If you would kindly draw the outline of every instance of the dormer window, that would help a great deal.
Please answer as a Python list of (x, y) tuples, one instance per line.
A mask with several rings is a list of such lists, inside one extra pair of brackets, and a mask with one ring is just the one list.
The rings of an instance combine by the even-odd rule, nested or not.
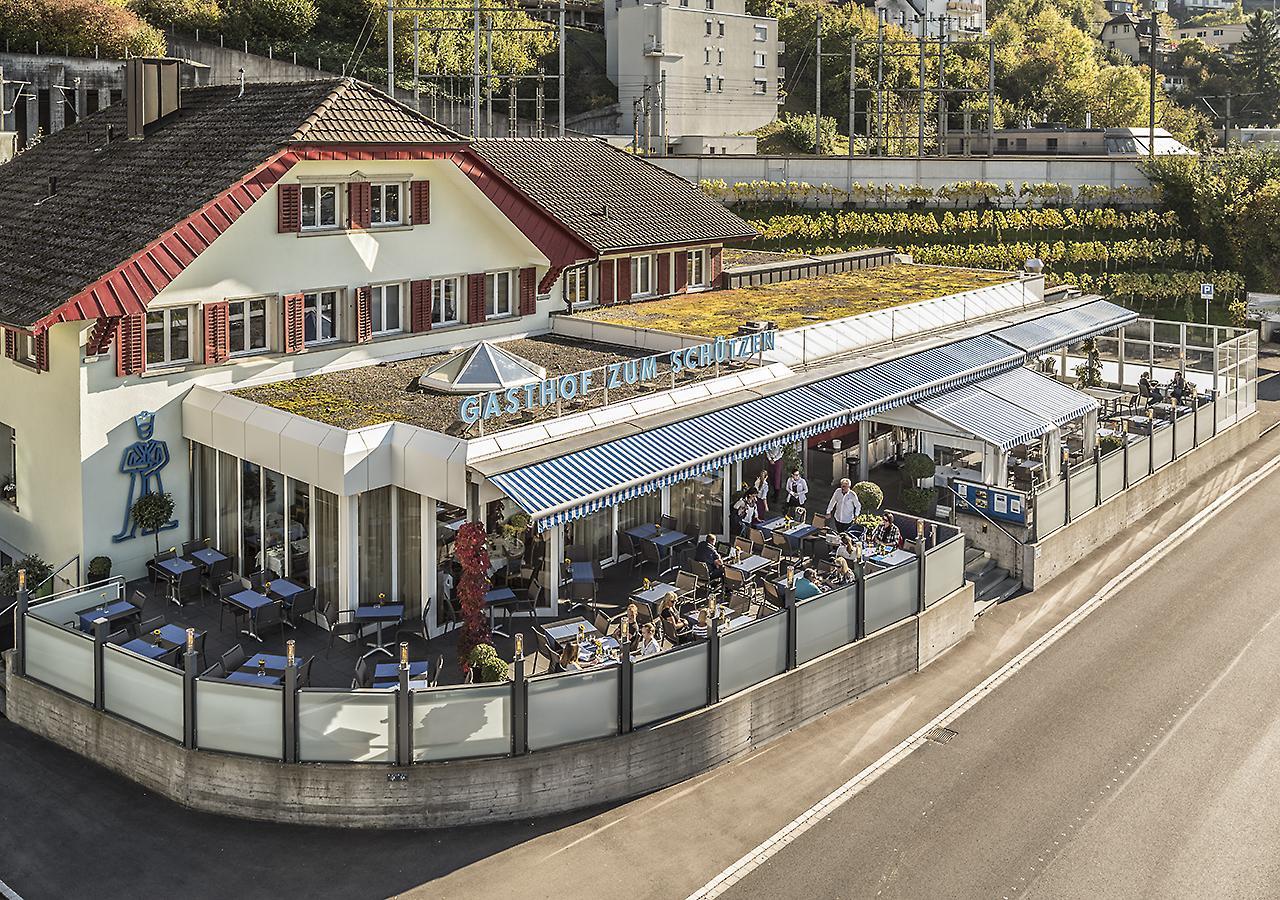
[(371, 208), (370, 221), (372, 226), (389, 226), (402, 224), (404, 220), (402, 208), (402, 185), (397, 183), (371, 185)]
[(301, 190), (301, 226), (303, 230), (311, 230), (337, 227), (339, 220), (339, 190), (337, 185), (302, 185)]

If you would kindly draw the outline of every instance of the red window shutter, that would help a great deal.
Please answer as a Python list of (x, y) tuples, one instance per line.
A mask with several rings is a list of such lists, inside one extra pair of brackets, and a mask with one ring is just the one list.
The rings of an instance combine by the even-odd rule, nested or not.
[(468, 322), (472, 324), (479, 324), (486, 322), (486, 300), (485, 295), (486, 281), (484, 273), (478, 273), (468, 276)]
[(203, 335), (205, 363), (211, 365), (222, 363), (229, 357), (229, 304), (225, 301), (207, 304), (203, 308)]
[(524, 316), (531, 315), (536, 312), (536, 271), (534, 267), (529, 267), (519, 270), (519, 315)]
[(411, 219), (413, 225), (430, 223), (430, 181), (414, 181), (410, 183), (411, 203)]
[(410, 327), (413, 332), (430, 331), (432, 324), (432, 291), (433, 285), (430, 279), (413, 281), (410, 285)]
[(722, 271), (722, 247), (715, 247), (708, 250), (710, 275), (708, 283), (711, 287), (719, 287), (719, 283)]
[(675, 281), (674, 292), (679, 293), (686, 292), (688, 285), (688, 251), (678, 251), (675, 255), (674, 273), (675, 277)]
[(49, 370), (49, 350), (48, 331), (46, 330), (34, 335), (33, 342), (35, 368), (39, 372), (44, 372)]
[(283, 351), (288, 354), (303, 350), (305, 345), (305, 318), (304, 314), (305, 306), (304, 294), (285, 295), (282, 299), (283, 307)]
[(672, 293), (671, 282), (671, 254), (665, 252), (658, 255), (658, 274), (657, 272), (658, 282), (657, 287), (659, 295), (667, 295)]
[(119, 317), (98, 317), (86, 345), (86, 355), (91, 356), (101, 355), (108, 350), (117, 330)]
[(619, 300), (625, 302), (630, 300), (633, 296), (632, 285), (632, 261), (630, 257), (623, 257), (617, 260), (617, 293)]
[(118, 328), (117, 341), (117, 375), (121, 377), (142, 373), (146, 367), (145, 332), (145, 316), (140, 314), (121, 317)]
[(5, 357), (17, 360), (17, 333), (7, 327), (4, 331), (4, 345)]
[(300, 188), (299, 184), (279, 184), (278, 189), (278, 233), (295, 233), (301, 231)]
[(367, 182), (351, 182), (348, 186), (348, 223), (350, 228), (366, 229), (370, 227), (371, 221), (371, 184)]
[(601, 260), (599, 265), (600, 281), (600, 304), (605, 305), (612, 305), (615, 301), (614, 260)]
[(372, 288), (369, 286), (363, 286), (356, 289), (355, 309), (356, 327), (356, 341), (360, 343), (369, 342), (372, 338), (371, 295)]

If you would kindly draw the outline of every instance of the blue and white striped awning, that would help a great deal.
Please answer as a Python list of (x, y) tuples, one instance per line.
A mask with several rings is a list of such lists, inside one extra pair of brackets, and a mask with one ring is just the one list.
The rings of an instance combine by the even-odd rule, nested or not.
[(1042, 354), (1116, 329), (1137, 319), (1138, 314), (1108, 301), (1099, 299), (1065, 310), (1052, 313), (995, 331), (993, 336), (1032, 355)]
[(845, 406), (854, 418), (865, 418), (948, 390), (1023, 365), (1025, 353), (987, 335), (982, 335), (881, 363), (812, 384), (810, 389)]
[(659, 427), (490, 477), (491, 482), (514, 500), (537, 521), (539, 531), (575, 519), (781, 445), (796, 442), (848, 422), (847, 410), (803, 386), (782, 393)]
[(921, 410), (1005, 451), (1037, 439), (1053, 429), (1080, 418), (1098, 406), (1097, 400), (1025, 368), (1017, 368), (915, 403)]

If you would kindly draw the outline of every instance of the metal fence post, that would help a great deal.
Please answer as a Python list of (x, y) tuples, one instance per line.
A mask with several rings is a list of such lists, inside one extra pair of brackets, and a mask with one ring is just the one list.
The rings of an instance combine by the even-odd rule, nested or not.
[(1064, 452), (1062, 456), (1067, 457), (1061, 462), (1064, 484), (1064, 527), (1072, 521), (1071, 500), (1071, 483), (1070, 460), (1069, 455)]
[(916, 550), (918, 563), (917, 572), (917, 615), (922, 614), (925, 609), (926, 547), (927, 537), (924, 519), (917, 519)]
[(619, 734), (629, 734), (633, 729), (633, 687), (634, 665), (631, 657), (630, 644), (624, 620), (621, 644), (620, 672), (619, 685)]
[(26, 577), (25, 568), (18, 571), (18, 583), (17, 600), (14, 610), (14, 621), (15, 649), (13, 658), (15, 675), (25, 676), (25, 620), (29, 607), (29, 593), (26, 587)]
[(413, 751), (412, 732), (412, 693), (410, 686), (409, 648), (407, 643), (401, 642), (399, 646), (399, 661), (396, 703), (396, 764), (402, 766), (409, 766), (412, 762)]
[(855, 641), (860, 640), (866, 636), (866, 617), (865, 600), (866, 596), (865, 573), (865, 564), (860, 558), (855, 564)]
[(1218, 431), (1218, 412), (1219, 394), (1215, 389), (1213, 400), (1213, 425), (1211, 433), (1211, 437), (1217, 435)]
[(1120, 434), (1122, 441), (1122, 463), (1123, 469), (1122, 486), (1122, 490), (1127, 490), (1129, 487), (1129, 474), (1128, 459), (1129, 451), (1128, 432), (1127, 427), (1122, 420), (1121, 430)]
[(283, 751), (282, 758), (285, 763), (296, 763), (298, 759), (298, 670), (293, 659), (285, 667), (283, 686)]
[(524, 755), (527, 751), (528, 720), (527, 715), (527, 685), (523, 647), (523, 635), (517, 632), (515, 640), (515, 651), (513, 661), (512, 700), (511, 706), (512, 714), (511, 730), (512, 736), (512, 755)]
[(720, 646), (718, 621), (713, 615), (708, 626), (708, 662), (707, 705), (711, 706), (719, 701), (719, 658)]
[(105, 644), (109, 635), (110, 621), (104, 617), (99, 617), (93, 621), (94, 650), (93, 660), (94, 682), (94, 698), (93, 705), (96, 710), (104, 710), (105, 700), (104, 667)]
[(783, 592), (785, 607), (787, 638), (785, 667), (787, 671), (795, 669), (797, 665), (798, 613), (794, 590), (788, 587)]
[(1100, 465), (1101, 455), (1100, 448), (1095, 446), (1093, 452), (1095, 484), (1095, 507), (1100, 506), (1102, 502), (1101, 491), (1101, 470)]
[(195, 694), (199, 665), (198, 655), (194, 649), (194, 629), (187, 628), (187, 648), (184, 654), (184, 673), (183, 696), (184, 730), (183, 744), (186, 749), (194, 749), (196, 732), (196, 705)]

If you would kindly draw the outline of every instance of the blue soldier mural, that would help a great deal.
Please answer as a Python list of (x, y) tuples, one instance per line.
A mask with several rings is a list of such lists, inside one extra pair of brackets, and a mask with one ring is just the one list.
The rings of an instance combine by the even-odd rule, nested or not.
[[(113, 542), (119, 543), (136, 537), (137, 525), (133, 521), (131, 513), (136, 498), (152, 493), (164, 493), (160, 471), (169, 463), (170, 456), (166, 441), (153, 438), (155, 413), (144, 410), (134, 417), (138, 440), (125, 450), (120, 465), (120, 471), (130, 477), (128, 494), (121, 531), (113, 537)], [(168, 522), (160, 530), (176, 528), (178, 524), (176, 519)]]

